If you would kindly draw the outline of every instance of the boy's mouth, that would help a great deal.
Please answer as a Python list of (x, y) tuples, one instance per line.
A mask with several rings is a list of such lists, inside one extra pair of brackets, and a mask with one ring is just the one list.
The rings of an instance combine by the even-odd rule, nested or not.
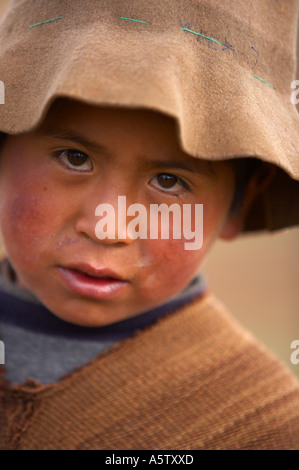
[(94, 268), (89, 265), (76, 266), (66, 267), (58, 266), (58, 270), (59, 276), (68, 290), (79, 296), (99, 300), (106, 300), (114, 297), (122, 290), (129, 285), (129, 281), (122, 278), (110, 270), (105, 268)]

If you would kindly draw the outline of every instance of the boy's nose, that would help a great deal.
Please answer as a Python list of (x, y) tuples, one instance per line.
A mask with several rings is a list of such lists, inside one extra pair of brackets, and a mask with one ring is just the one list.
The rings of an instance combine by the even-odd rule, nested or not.
[(127, 227), (127, 223), (124, 196), (120, 196), (112, 199), (108, 202), (104, 202), (97, 205), (94, 204), (90, 205), (86, 204), (86, 205), (76, 219), (75, 229), (77, 233), (89, 238), (98, 243), (110, 245), (113, 244), (121, 244), (126, 245), (132, 243), (133, 241), (128, 232)]

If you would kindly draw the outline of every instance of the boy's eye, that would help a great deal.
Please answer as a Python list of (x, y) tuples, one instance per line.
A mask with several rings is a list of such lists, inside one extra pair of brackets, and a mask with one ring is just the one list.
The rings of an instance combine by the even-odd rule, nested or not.
[(155, 187), (156, 187), (161, 190), (161, 189), (167, 192), (171, 192), (174, 193), (179, 191), (183, 189), (181, 188), (189, 189), (188, 185), (186, 183), (176, 176), (171, 174), (161, 173), (152, 178), (150, 183)]
[(61, 164), (66, 167), (76, 171), (85, 172), (89, 172), (93, 170), (93, 164), (91, 159), (85, 154), (83, 152), (71, 149), (66, 149), (68, 150), (59, 151), (55, 153), (55, 159)]

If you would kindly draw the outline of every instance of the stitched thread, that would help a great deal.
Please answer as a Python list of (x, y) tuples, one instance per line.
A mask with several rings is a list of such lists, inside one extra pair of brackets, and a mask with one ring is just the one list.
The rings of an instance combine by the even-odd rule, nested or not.
[(257, 55), (256, 61), (253, 67), (251, 68), (254, 69), (258, 62), (259, 58), (259, 53), (255, 48), (254, 46), (251, 46), (251, 49), (255, 51), (257, 54)]
[(226, 37), (225, 38), (225, 44), (223, 50), (222, 48), (222, 52), (226, 50), (231, 50), (233, 54), (234, 57), (235, 53), (234, 55), (234, 50), (233, 48), (228, 41)]
[(183, 30), (194, 34), (214, 42), (222, 46), (223, 44), (218, 41), (217, 40), (212, 38), (208, 36), (206, 36), (202, 34), (189, 29), (187, 28), (181, 27), (179, 28)]
[[(189, 25), (194, 25), (194, 23), (193, 22), (189, 22), (185, 24), (185, 27), (183, 25), (182, 21), (180, 20), (181, 27), (183, 28), (188, 28)], [(187, 31), (185, 31), (185, 34), (187, 34)]]
[(253, 77), (259, 80), (264, 83), (270, 87), (274, 89), (274, 86), (266, 81), (260, 77), (259, 77), (256, 75), (252, 74)]
[[(216, 49), (210, 46), (210, 42), (214, 42), (222, 46), (224, 45), (216, 39), (212, 37), (193, 31), (186, 27), (179, 27), (186, 33), (190, 33), (194, 34), (198, 36), (198, 40), (200, 40), (200, 37), (207, 39), (209, 41), (208, 45), (210, 49)], [(32, 28), (64, 18), (64, 16), (58, 17), (43, 21), (29, 26), (28, 29), (32, 29)], [(118, 19), (120, 19), (140, 23), (150, 25), (151, 23), (144, 21), (131, 18), (117, 16)], [(252, 74), (253, 77), (259, 80), (270, 87), (274, 89), (274, 86), (262, 78), (256, 75)], [(226, 37), (225, 39), (225, 44), (222, 52), (227, 49), (230, 49), (234, 54), (234, 50), (228, 42)], [(251, 46), (251, 49), (257, 53), (257, 58), (255, 63), (252, 69), (257, 65), (259, 57), (259, 53), (254, 46)], [(191, 22), (185, 25), (194, 24)]]
[(39, 26), (46, 23), (52, 22), (57, 20), (62, 19), (65, 17), (63, 16), (59, 17), (58, 17), (48, 20), (46, 20), (42, 22), (34, 24), (28, 27), (28, 29), (31, 29), (37, 26)]
[(131, 21), (145, 24), (149, 24), (150, 26), (150, 23), (148, 22), (143, 21), (130, 18), (123, 17), (117, 16), (118, 19), (121, 19)]

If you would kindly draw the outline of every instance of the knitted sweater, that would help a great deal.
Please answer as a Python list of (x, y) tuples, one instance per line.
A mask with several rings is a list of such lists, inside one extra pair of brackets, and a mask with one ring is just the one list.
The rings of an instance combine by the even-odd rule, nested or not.
[(54, 384), (43, 385), (30, 381), (21, 386), (7, 385), (3, 379), (0, 388), (0, 449), (44, 450), (49, 449), (159, 450), (228, 449), (299, 449), (299, 384), (295, 377), (270, 353), (236, 322), (219, 302), (209, 293), (173, 313), (168, 314), (147, 328), (120, 342), (90, 362)]

